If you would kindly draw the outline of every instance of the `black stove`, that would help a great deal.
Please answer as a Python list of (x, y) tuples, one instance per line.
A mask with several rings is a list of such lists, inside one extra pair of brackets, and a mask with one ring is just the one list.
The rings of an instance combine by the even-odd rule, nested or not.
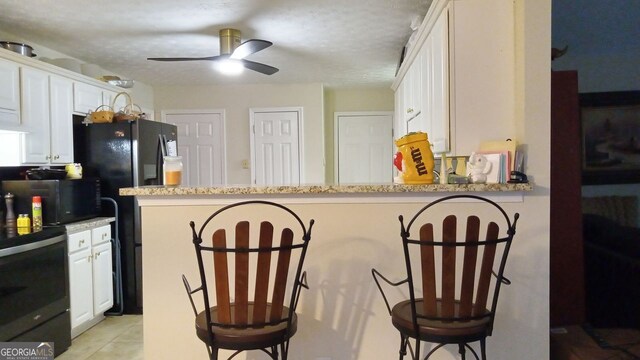
[(28, 234), (19, 235), (4, 228), (0, 232), (0, 310), (0, 342), (53, 342), (56, 357), (71, 345), (70, 330), (68, 258), (67, 253), (67, 238), (65, 226), (46, 226), (40, 231)]

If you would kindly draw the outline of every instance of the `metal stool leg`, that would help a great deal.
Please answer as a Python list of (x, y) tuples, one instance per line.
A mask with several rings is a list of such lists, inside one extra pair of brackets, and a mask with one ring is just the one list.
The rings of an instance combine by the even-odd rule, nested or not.
[(218, 349), (216, 348), (211, 347), (207, 346), (207, 348), (209, 355), (210, 360), (217, 360), (218, 358)]
[(482, 360), (486, 360), (486, 349), (485, 338), (484, 338), (480, 340), (481, 350), (481, 354)]
[(458, 345), (459, 349), (459, 353), (461, 356), (461, 360), (465, 360), (466, 358), (466, 353), (465, 344), (463, 343), (459, 344)]
[(401, 341), (399, 355), (399, 359), (402, 360), (404, 359), (404, 357), (406, 354), (407, 341), (408, 341), (406, 336), (401, 333), (400, 332)]

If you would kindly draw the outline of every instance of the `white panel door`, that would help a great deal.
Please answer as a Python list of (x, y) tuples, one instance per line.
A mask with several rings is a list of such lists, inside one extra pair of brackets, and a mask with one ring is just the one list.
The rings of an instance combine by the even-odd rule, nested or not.
[(339, 184), (371, 184), (390, 183), (393, 179), (392, 165), (393, 147), (393, 136), (392, 132), (393, 118), (392, 113), (364, 113), (360, 114), (354, 113), (345, 114), (337, 113), (336, 118), (337, 165), (337, 178)]
[(182, 184), (186, 186), (209, 186), (222, 185), (226, 183), (225, 164), (224, 119), (224, 111), (220, 110), (192, 111), (178, 111), (163, 112), (164, 122), (177, 126), (178, 138), (178, 153), (183, 159), (183, 173)]
[(299, 135), (301, 111), (278, 111), (274, 108), (274, 111), (252, 111), (251, 116), (253, 135), (253, 145), (252, 150), (254, 185), (300, 185), (300, 142)]

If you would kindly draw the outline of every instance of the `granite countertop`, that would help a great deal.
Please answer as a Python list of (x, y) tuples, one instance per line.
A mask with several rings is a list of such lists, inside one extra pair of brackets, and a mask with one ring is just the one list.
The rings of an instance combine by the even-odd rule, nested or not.
[(97, 217), (89, 219), (67, 224), (63, 225), (67, 228), (67, 233), (72, 233), (94, 228), (109, 224), (115, 221), (115, 217)]
[(413, 193), (436, 192), (500, 192), (529, 191), (533, 190), (533, 184), (527, 183), (525, 184), (439, 184), (417, 185), (392, 184), (354, 185), (311, 185), (289, 186), (264, 186), (234, 185), (214, 187), (187, 187), (145, 186), (129, 188), (121, 188), (118, 193), (122, 196), (169, 196), (192, 195), (223, 195), (268, 194), (348, 194)]

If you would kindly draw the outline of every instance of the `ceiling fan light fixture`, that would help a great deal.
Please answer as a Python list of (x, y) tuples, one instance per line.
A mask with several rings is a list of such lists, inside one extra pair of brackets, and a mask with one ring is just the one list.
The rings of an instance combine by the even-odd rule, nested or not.
[(226, 59), (218, 61), (213, 63), (214, 68), (218, 71), (225, 75), (231, 75), (231, 76), (240, 74), (244, 71), (244, 67), (241, 61), (236, 60), (232, 59)]

